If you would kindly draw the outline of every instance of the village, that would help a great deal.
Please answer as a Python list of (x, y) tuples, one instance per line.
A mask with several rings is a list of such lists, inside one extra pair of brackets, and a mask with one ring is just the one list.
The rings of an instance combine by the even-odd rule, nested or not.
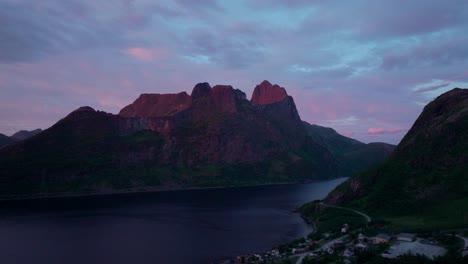
[[(423, 255), (430, 259), (445, 255), (449, 250), (462, 251), (463, 256), (468, 255), (468, 242), (466, 230), (463, 235), (454, 234), (427, 234), (423, 233), (419, 234), (402, 232), (398, 233), (392, 232), (379, 222), (372, 222), (369, 216), (359, 213), (367, 219), (365, 225), (352, 226), (346, 222), (329, 230), (317, 230), (309, 235), (305, 238), (297, 239), (287, 244), (279, 246), (267, 252), (241, 256), (237, 256), (231, 259), (222, 261), (221, 263), (256, 263), (288, 264), (331, 263), (344, 263), (348, 264), (363, 263), (363, 260), (378, 256), (387, 259), (394, 259), (406, 254)], [(457, 249), (457, 243), (462, 247)], [(388, 232), (378, 232), (380, 231), (386, 230)]]

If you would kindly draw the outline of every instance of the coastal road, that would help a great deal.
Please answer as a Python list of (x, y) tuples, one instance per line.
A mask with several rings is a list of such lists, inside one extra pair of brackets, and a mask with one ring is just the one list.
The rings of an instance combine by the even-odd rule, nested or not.
[[(464, 249), (467, 248), (468, 248), (468, 243), (468, 239), (462, 236), (458, 235), (455, 235), (458, 237), (464, 240)], [(462, 253), (462, 255), (463, 257), (468, 255), (468, 249), (467, 250), (463, 250)]]
[[(350, 211), (354, 212), (362, 216), (366, 219), (367, 222), (371, 222), (371, 217), (364, 213), (353, 209), (342, 207), (325, 204), (326, 203), (321, 202), (320, 204), (324, 206), (336, 208)], [(326, 250), (337, 241), (345, 238), (349, 236), (348, 235), (344, 235), (344, 236), (337, 238), (328, 242), (321, 246), (318, 250)], [(301, 264), (303, 259), (311, 252), (308, 252), (297, 255), (299, 258), (296, 262), (296, 264)], [(465, 246), (467, 242), (465, 239)]]
[(330, 207), (337, 208), (345, 210), (351, 211), (363, 216), (365, 218), (367, 222), (371, 222), (371, 217), (364, 213), (353, 209), (342, 207), (330, 205), (326, 204), (322, 202), (320, 204), (324, 206)]
[[(326, 243), (319, 248), (319, 249), (313, 251), (326, 250), (331, 247), (334, 243), (347, 237), (348, 237), (348, 235), (344, 235), (344, 236), (334, 239)], [(296, 256), (299, 256), (299, 258), (296, 262), (296, 264), (301, 264), (303, 259), (309, 254), (312, 252), (305, 252), (307, 253), (303, 253)]]

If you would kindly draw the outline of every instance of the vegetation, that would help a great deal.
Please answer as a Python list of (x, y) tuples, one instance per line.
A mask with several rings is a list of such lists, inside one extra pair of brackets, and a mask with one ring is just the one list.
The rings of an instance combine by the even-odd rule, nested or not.
[[(326, 199), (333, 200), (333, 197), (343, 197), (340, 202), (348, 207), (356, 208), (391, 222), (395, 229), (402, 228), (418, 231), (447, 229), (464, 227), (468, 226), (468, 98), (468, 90), (454, 89), (427, 105), (421, 115), (399, 145), (390, 159), (379, 166), (368, 170), (337, 187)], [(355, 188), (350, 188), (352, 182)]]
[(329, 207), (320, 204), (320, 201), (314, 201), (304, 205), (300, 208), (300, 212), (305, 219), (314, 224), (314, 232), (308, 235), (309, 238), (316, 241), (322, 239), (326, 236), (329, 239), (343, 235), (341, 229), (344, 224), (348, 225), (350, 229), (363, 229), (366, 227), (367, 223), (366, 219), (362, 216), (352, 211)]

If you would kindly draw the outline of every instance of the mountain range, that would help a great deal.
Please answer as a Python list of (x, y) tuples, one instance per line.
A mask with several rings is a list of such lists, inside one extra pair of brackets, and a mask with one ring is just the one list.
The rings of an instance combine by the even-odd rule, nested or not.
[(15, 133), (11, 136), (7, 136), (3, 134), (0, 133), (0, 148), (1, 148), (7, 145), (13, 144), (13, 143), (27, 139), (38, 134), (43, 131), (40, 129), (36, 129), (31, 131), (22, 130)]
[(390, 220), (396, 225), (408, 227), (435, 229), (440, 228), (468, 227), (468, 89), (456, 88), (441, 95), (428, 104), (399, 144), (389, 159), (380, 165), (361, 174), (354, 176), (339, 186), (327, 196), (324, 202), (335, 205), (343, 205), (360, 209), (372, 215)]
[(365, 144), (338, 134), (332, 129), (309, 124), (301, 120), (292, 97), (288, 95), (285, 88), (264, 81), (255, 87), (251, 99), (247, 99), (245, 93), (228, 85), (217, 85), (212, 87), (207, 83), (196, 84), (190, 95), (185, 92), (174, 94), (142, 94), (132, 103), (125, 107), (116, 115), (95, 110), (90, 107), (81, 107), (71, 113), (48, 129), (31, 138), (0, 149), (0, 192), (3, 197), (38, 196), (79, 193), (103, 193), (112, 192), (178, 189), (200, 187), (252, 185), (270, 183), (298, 182), (350, 176), (384, 160), (392, 153), (395, 146), (383, 143)]

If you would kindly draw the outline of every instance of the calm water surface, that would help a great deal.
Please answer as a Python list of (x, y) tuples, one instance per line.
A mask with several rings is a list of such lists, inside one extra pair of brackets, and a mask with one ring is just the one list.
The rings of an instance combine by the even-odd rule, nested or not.
[(223, 257), (270, 250), (274, 246), (307, 234), (311, 229), (298, 215), (290, 212), (291, 209), (309, 201), (322, 198), (344, 179), (306, 184), (181, 191), (170, 192), (67, 198), (8, 203), (0, 202), (0, 264), (58, 263), (209, 263)]

